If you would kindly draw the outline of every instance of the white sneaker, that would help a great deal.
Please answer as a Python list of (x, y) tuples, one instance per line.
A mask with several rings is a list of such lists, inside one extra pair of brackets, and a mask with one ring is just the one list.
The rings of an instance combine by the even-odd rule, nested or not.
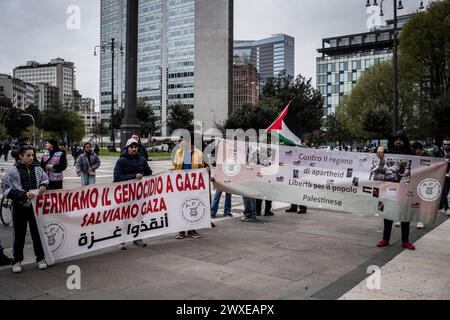
[(450, 208), (446, 210), (445, 214), (448, 216), (450, 216)]
[(126, 250), (127, 248), (125, 244), (126, 243), (121, 243), (119, 246), (119, 250)]
[(395, 225), (395, 227), (400, 227), (401, 226), (401, 222), (396, 222)]
[(41, 270), (47, 269), (48, 266), (45, 260), (42, 260), (38, 262), (38, 269)]
[(417, 225), (417, 229), (423, 229), (424, 227), (424, 223), (420, 222), (418, 222)]
[(133, 241), (134, 245), (138, 246), (139, 247), (145, 247), (148, 245), (141, 239), (139, 240)]
[(12, 272), (15, 273), (21, 273), (22, 271), (22, 269), (21, 262), (18, 262), (14, 264), (12, 268)]

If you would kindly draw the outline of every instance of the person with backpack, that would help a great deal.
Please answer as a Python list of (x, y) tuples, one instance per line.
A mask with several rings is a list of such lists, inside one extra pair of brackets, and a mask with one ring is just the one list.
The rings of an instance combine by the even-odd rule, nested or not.
[(46, 143), (46, 148), (47, 152), (43, 156), (41, 160), (41, 166), (48, 176), (49, 180), (49, 184), (48, 189), (51, 190), (63, 189), (63, 172), (67, 167), (67, 158), (65, 152), (61, 151), (56, 140), (51, 139)]

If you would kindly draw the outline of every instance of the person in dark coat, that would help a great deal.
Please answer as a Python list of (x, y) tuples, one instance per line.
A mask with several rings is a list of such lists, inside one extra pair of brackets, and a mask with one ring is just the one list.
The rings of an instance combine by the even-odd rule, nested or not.
[[(388, 149), (386, 150), (382, 147), (378, 147), (377, 152), (377, 157), (383, 161), (385, 154), (391, 154), (414, 155), (408, 138), (406, 134), (403, 130), (400, 130), (389, 140), (388, 145)], [(384, 219), (384, 226), (383, 239), (378, 242), (377, 247), (385, 247), (390, 244), (390, 240), (393, 223), (393, 220)], [(411, 250), (415, 250), (415, 246), (409, 242), (410, 222), (401, 222), (402, 246), (403, 248)]]
[[(120, 158), (116, 163), (114, 170), (114, 182), (128, 181), (136, 179), (141, 180), (144, 176), (148, 176), (152, 175), (152, 171), (149, 166), (145, 158), (138, 153), (138, 149), (139, 145), (137, 141), (133, 139), (129, 139), (126, 144), (127, 153), (123, 153)], [(145, 247), (146, 244), (142, 239), (140, 240), (133, 241), (134, 244), (141, 247)], [(125, 250), (126, 248), (125, 243), (122, 243), (119, 247), (120, 250)]]

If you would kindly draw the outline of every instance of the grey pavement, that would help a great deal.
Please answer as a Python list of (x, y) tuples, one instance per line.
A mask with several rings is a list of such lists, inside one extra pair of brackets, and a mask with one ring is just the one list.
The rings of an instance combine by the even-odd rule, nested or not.
[[(338, 299), (367, 278), (366, 265), (374, 261), (382, 268), (387, 268), (391, 260), (403, 256), (419, 255), (426, 249), (430, 252), (449, 254), (443, 248), (435, 249), (436, 243), (447, 233), (447, 217), (440, 216), (440, 226), (433, 230), (433, 226), (427, 226), (425, 230), (418, 230), (411, 225), (411, 238), (418, 239), (416, 252), (404, 252), (400, 251), (400, 229), (395, 227), (392, 236), (392, 246), (387, 249), (378, 249), (375, 245), (382, 235), (382, 219), (373, 215), (366, 216), (322, 210), (309, 210), (306, 215), (284, 212), (287, 204), (274, 202), (274, 217), (260, 217), (256, 223), (243, 222), (239, 220), (243, 210), (241, 197), (233, 196), (233, 218), (223, 218), (223, 201), (219, 210), (216, 228), (200, 231), (202, 238), (177, 240), (171, 235), (148, 239), (146, 248), (131, 247), (124, 251), (111, 248), (59, 263), (43, 271), (37, 270), (32, 260), (31, 247), (28, 243), (27, 259), (23, 274), (13, 274), (7, 269), (0, 270), (0, 299), (186, 299), (252, 299)], [(69, 290), (65, 284), (69, 276), (66, 271), (71, 264), (81, 267), (81, 290)], [(99, 182), (109, 182), (114, 161), (105, 161)], [(0, 227), (0, 236), (6, 247), (11, 244), (11, 228)], [(168, 161), (149, 163), (156, 173), (167, 170)], [(79, 182), (69, 171), (66, 187), (77, 186)], [(449, 265), (443, 260), (435, 263), (442, 269)], [(433, 273), (429, 271), (420, 274), (425, 278)], [(402, 284), (406, 289), (411, 284), (405, 280)], [(425, 262), (423, 257), (413, 263)]]

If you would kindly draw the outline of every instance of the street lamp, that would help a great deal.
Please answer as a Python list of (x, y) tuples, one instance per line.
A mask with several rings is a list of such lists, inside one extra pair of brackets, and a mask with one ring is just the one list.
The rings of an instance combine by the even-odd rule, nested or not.
[(30, 114), (26, 113), (22, 113), (19, 117), (20, 118), (22, 116), (27, 116), (31, 118), (33, 122), (33, 146), (36, 146), (35, 139), (35, 121), (34, 117)]
[[(401, 10), (404, 8), (401, 0), (393, 0), (394, 22), (394, 28), (393, 51), (393, 85), (392, 92), (393, 104), (392, 127), (393, 135), (395, 135), (397, 131), (398, 123), (397, 125), (398, 115), (398, 62), (397, 64), (398, 56), (398, 23), (397, 10)], [(380, 16), (384, 16), (383, 9), (383, 2), (386, 0), (381, 0), (380, 5)], [(424, 9), (423, 1), (420, 2), (419, 10)], [(367, 0), (366, 7), (370, 7), (371, 5), (370, 0)], [(377, 0), (373, 0), (373, 6), (378, 6)]]
[(115, 145), (114, 122), (114, 69), (115, 49), (119, 49), (122, 57), (124, 53), (123, 46), (122, 42), (115, 42), (115, 38), (111, 38), (111, 41), (103, 41), (101, 45), (94, 48), (94, 56), (97, 56), (96, 48), (102, 48), (102, 53), (106, 53), (107, 48), (111, 51), (111, 117), (110, 121), (111, 125), (111, 140), (114, 153), (116, 150)]

